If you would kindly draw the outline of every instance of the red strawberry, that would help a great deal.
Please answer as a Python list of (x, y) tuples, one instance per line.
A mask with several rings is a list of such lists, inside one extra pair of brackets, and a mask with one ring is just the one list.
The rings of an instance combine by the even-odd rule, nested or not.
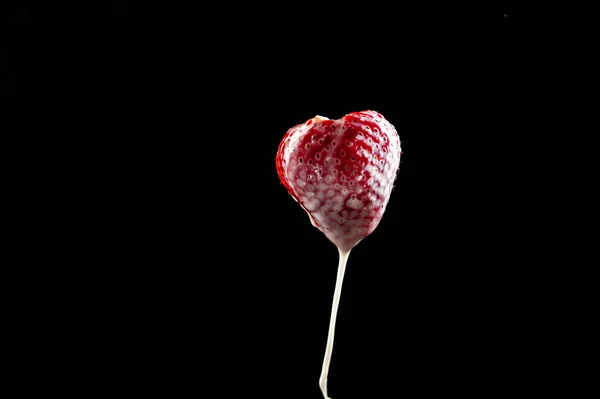
[(276, 167), (279, 178), (290, 194), (308, 214), (313, 225), (323, 232), (328, 239), (342, 251), (348, 252), (365, 237), (372, 233), (379, 223), (387, 206), (400, 164), (401, 152), (400, 138), (394, 126), (378, 112), (368, 110), (350, 113), (337, 120), (316, 116), (289, 129), (279, 145), (276, 157)]

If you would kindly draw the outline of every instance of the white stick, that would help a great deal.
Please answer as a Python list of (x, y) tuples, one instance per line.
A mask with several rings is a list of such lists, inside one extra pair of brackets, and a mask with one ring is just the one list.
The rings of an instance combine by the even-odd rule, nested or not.
[(319, 381), (319, 385), (325, 399), (330, 399), (327, 394), (327, 384), (329, 368), (330, 364), (334, 339), (336, 320), (341, 293), (343, 279), (350, 250), (346, 251), (343, 251), (338, 248), (339, 256), (339, 261), (334, 295), (333, 300), (328, 336), (325, 354), (321, 374)]

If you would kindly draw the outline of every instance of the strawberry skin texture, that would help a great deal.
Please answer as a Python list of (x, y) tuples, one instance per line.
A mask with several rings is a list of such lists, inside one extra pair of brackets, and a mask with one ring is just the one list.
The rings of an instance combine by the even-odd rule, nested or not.
[(348, 251), (375, 230), (384, 214), (399, 169), (402, 150), (399, 136), (394, 126), (376, 111), (367, 110), (349, 113), (337, 120), (316, 116), (287, 130), (279, 145), (276, 157), (276, 168), (280, 181), (290, 194), (308, 214), (313, 225), (341, 250)]

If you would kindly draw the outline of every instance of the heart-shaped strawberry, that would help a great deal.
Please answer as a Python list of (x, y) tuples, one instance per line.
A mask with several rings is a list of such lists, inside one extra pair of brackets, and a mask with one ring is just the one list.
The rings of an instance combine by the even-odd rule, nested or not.
[(341, 251), (348, 252), (364, 238), (372, 233), (382, 218), (390, 197), (400, 164), (401, 152), (400, 138), (394, 126), (376, 111), (351, 112), (337, 120), (317, 116), (288, 130), (279, 145), (276, 157), (276, 167), (280, 180), (290, 194), (307, 212), (313, 225), (319, 229)]

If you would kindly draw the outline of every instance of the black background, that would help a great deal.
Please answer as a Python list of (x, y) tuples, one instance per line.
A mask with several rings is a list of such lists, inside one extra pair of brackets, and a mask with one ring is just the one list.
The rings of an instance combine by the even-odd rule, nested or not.
[(276, 148), (287, 129), (316, 115), (338, 118), (349, 112), (370, 109), (379, 111), (399, 130), (404, 156), (395, 188), (381, 225), (351, 252), (343, 287), (328, 388), (332, 398), (417, 397), (453, 393), (466, 397), (488, 397), (564, 387), (564, 379), (548, 376), (563, 353), (554, 346), (565, 286), (555, 286), (562, 269), (550, 265), (566, 256), (553, 240), (557, 219), (548, 217), (563, 186), (554, 186), (560, 157), (551, 142), (557, 137), (545, 127), (560, 123), (560, 116), (550, 111), (558, 85), (547, 85), (557, 32), (547, 18), (556, 10), (529, 10), (500, 1), (487, 8), (376, 3), (349, 6), (303, 3), (273, 6), (253, 3), (211, 5), (111, 2), (100, 6), (20, 1), (2, 11), (6, 28), (2, 89), (18, 122), (16, 153), (24, 156), (14, 169), (29, 177), (17, 202), (27, 207), (23, 232), (41, 244), (23, 251), (25, 259), (41, 258), (48, 268), (26, 267), (26, 285), (43, 294), (43, 301), (23, 298), (36, 328), (26, 330), (37, 371), (62, 370), (62, 377), (47, 379), (45, 389), (79, 393), (149, 392), (190, 397), (320, 398), (318, 382), (326, 341), (338, 259), (335, 247), (316, 229), (278, 181), (275, 166)]

